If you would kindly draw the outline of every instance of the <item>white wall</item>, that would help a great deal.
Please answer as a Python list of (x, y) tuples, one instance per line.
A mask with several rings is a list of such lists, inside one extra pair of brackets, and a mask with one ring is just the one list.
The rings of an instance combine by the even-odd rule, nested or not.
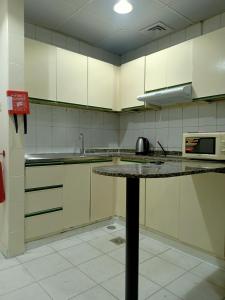
[(4, 184), (6, 192), (6, 198), (5, 202), (0, 204), (0, 251), (7, 256), (12, 256), (20, 254), (24, 251), (24, 141), (22, 127), (21, 117), (19, 117), (19, 131), (16, 135), (13, 119), (9, 117), (8, 110), (6, 91), (11, 89), (14, 90), (24, 90), (24, 4), (23, 0), (0, 0), (0, 64), (1, 68), (0, 83), (0, 102), (1, 106), (0, 113), (0, 151), (5, 150), (6, 154), (5, 158), (1, 157), (3, 168)]
[(225, 13), (224, 13), (208, 19), (200, 23), (195, 24), (186, 28), (186, 29), (170, 34), (162, 38), (149, 43), (144, 46), (134, 50), (130, 51), (123, 55), (121, 59), (121, 63), (125, 63), (136, 58), (150, 54), (155, 52), (161, 50), (188, 40), (210, 32), (216, 30), (225, 26)]
[(93, 46), (87, 43), (59, 33), (52, 30), (47, 29), (31, 24), (25, 23), (25, 37), (29, 38), (50, 44), (78, 53), (91, 57), (116, 65), (120, 65), (121, 61), (121, 57), (110, 52)]

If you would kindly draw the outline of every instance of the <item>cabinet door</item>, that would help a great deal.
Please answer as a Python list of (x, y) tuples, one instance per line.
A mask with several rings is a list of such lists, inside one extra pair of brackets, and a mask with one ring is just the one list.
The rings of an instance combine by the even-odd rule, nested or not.
[(145, 57), (140, 58), (124, 64), (121, 66), (120, 79), (120, 95), (121, 107), (122, 109), (127, 108), (141, 106), (143, 106), (143, 102), (137, 100), (137, 96), (138, 96), (144, 93), (145, 68)]
[(146, 59), (146, 76), (145, 87), (145, 91), (150, 91), (165, 88), (167, 84), (166, 81), (166, 73), (167, 53), (167, 48), (166, 50), (162, 50), (160, 51), (147, 56)]
[(166, 83), (168, 87), (182, 84), (190, 82), (192, 82), (192, 48), (193, 42), (191, 41), (187, 41), (174, 46), (167, 49), (167, 55), (166, 76)]
[(112, 109), (115, 107), (116, 83), (116, 72), (115, 67), (111, 64), (92, 58), (88, 58), (88, 105), (96, 107)]
[(224, 250), (225, 242), (224, 244), (225, 232), (225, 184), (224, 186), (225, 178), (225, 174), (220, 174), (213, 173), (209, 174), (205, 174), (181, 177), (181, 196), (179, 222), (179, 237), (181, 241), (212, 253), (217, 256), (224, 258)]
[[(91, 175), (91, 222), (108, 218), (114, 216), (115, 208), (115, 178), (108, 176), (104, 176), (96, 174), (92, 172)], [(93, 163), (92, 168), (100, 166), (109, 165), (113, 164), (109, 162), (110, 163), (102, 163), (94, 164)]]
[(75, 164), (73, 165), (66, 165), (65, 168), (64, 199), (63, 211), (64, 219), (64, 228), (67, 229), (71, 227), (74, 227), (86, 224), (90, 221), (90, 164)]
[(72, 52), (59, 48), (57, 48), (57, 100), (70, 103), (83, 105), (87, 105), (87, 57), (76, 53)]
[(180, 178), (165, 178), (161, 179), (157, 178), (155, 179), (146, 179), (146, 226), (158, 231), (162, 233), (173, 237), (178, 239), (178, 222), (179, 200), (179, 182)]
[(28, 92), (30, 97), (35, 98), (47, 100), (56, 100), (56, 47), (49, 45), (36, 41), (28, 39), (25, 39), (25, 87)]
[(225, 28), (218, 30), (202, 36), (193, 40), (193, 79), (194, 97), (196, 98), (207, 97), (216, 95), (225, 94), (225, 69), (224, 65), (225, 57)]

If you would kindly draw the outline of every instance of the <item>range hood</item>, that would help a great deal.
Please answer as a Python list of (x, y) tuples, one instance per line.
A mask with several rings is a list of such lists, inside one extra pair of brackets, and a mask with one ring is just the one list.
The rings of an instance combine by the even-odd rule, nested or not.
[(147, 104), (159, 106), (164, 106), (182, 103), (192, 102), (192, 85), (191, 83), (189, 84), (181, 85), (158, 90), (149, 92), (143, 95), (137, 97), (137, 100), (145, 102)]

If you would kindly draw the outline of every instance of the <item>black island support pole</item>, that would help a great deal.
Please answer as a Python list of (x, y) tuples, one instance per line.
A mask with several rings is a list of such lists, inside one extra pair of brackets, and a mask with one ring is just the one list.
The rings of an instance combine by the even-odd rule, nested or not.
[(139, 178), (127, 178), (126, 183), (126, 276), (125, 283), (126, 281), (125, 294), (125, 300), (138, 300), (138, 285), (139, 263), (139, 188), (140, 182)]

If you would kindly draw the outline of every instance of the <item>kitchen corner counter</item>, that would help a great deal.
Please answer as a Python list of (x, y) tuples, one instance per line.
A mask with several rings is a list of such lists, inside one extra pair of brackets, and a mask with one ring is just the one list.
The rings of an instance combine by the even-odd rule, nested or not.
[(101, 175), (117, 177), (136, 178), (155, 178), (172, 177), (190, 175), (215, 172), (218, 173), (225, 173), (225, 163), (212, 162), (206, 161), (197, 161), (185, 160), (175, 161), (163, 161), (138, 164), (126, 165), (109, 166), (101, 167), (94, 168), (94, 172)]

